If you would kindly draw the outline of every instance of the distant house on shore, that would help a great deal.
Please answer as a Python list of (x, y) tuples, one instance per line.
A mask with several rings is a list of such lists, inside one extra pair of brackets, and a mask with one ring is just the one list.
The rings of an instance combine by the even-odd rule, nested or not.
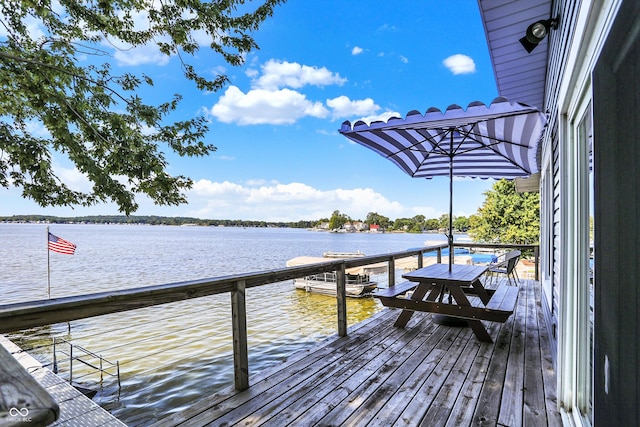
[(317, 225), (316, 228), (322, 230), (329, 230), (329, 222), (325, 221)]

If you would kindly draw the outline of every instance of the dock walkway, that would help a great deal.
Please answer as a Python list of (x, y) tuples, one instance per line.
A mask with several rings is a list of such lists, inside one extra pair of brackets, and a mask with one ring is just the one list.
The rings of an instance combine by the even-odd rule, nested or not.
[(556, 385), (548, 337), (541, 311), (539, 282), (523, 280), (514, 314), (504, 323), (485, 322), (494, 343), (480, 343), (469, 328), (436, 325), (427, 313), (416, 313), (405, 329), (391, 326), (401, 311), (387, 308), (370, 319), (351, 328), (347, 337), (331, 337), (313, 348), (296, 354), (275, 368), (250, 378), (250, 389), (240, 392), (231, 388), (206, 396), (185, 411), (173, 414), (158, 422), (156, 426), (206, 426), (264, 425), (331, 426), (412, 426), (519, 425), (558, 426), (563, 425), (556, 409)]
[[(126, 427), (126, 425), (83, 394), (63, 379), (44, 366), (38, 361), (4, 336), (0, 335), (0, 345), (4, 346), (14, 357), (50, 395), (59, 406), (60, 412), (59, 418), (49, 426), (66, 427), (88, 426), (95, 427)], [(30, 425), (26, 421), (23, 425)]]

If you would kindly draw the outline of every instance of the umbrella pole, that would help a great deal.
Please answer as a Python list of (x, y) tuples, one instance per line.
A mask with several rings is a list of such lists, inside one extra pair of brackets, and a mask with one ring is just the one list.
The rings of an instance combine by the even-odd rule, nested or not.
[(453, 236), (453, 221), (452, 217), (453, 203), (453, 168), (451, 164), (450, 173), (450, 183), (449, 218), (449, 233), (448, 237), (449, 249), (449, 272), (451, 272), (454, 257)]
[(450, 152), (449, 156), (450, 160), (449, 169), (449, 179), (450, 192), (449, 205), (449, 233), (448, 237), (449, 249), (449, 272), (451, 272), (454, 257), (453, 238), (453, 217), (452, 213), (453, 209), (453, 148), (453, 131), (451, 132), (450, 147)]
[[(454, 254), (453, 247), (453, 221), (452, 217), (453, 203), (453, 135), (451, 139), (450, 168), (450, 182), (449, 219), (449, 232), (448, 236), (449, 250), (449, 271), (451, 274)], [(434, 314), (432, 316), (434, 322), (438, 324), (449, 326), (469, 326), (466, 320), (442, 314)], [(451, 299), (451, 295), (449, 292), (449, 299)]]

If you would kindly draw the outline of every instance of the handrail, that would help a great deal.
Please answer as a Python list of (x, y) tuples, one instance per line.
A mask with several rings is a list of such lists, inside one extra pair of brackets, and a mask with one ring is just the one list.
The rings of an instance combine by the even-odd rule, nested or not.
[[(0, 333), (16, 331), (41, 326), (120, 312), (229, 292), (231, 297), (235, 384), (240, 391), (249, 387), (248, 374), (248, 352), (245, 295), (246, 289), (329, 271), (337, 271), (337, 280), (338, 335), (343, 336), (347, 334), (345, 278), (345, 269), (383, 262), (388, 262), (389, 280), (389, 287), (395, 283), (395, 259), (418, 256), (418, 267), (423, 266), (423, 253), (437, 251), (438, 262), (441, 262), (441, 250), (447, 247), (447, 242), (442, 244), (384, 254), (348, 259), (337, 259), (313, 264), (248, 273), (127, 289), (52, 299), (0, 305)], [(492, 247), (514, 247), (513, 245), (491, 246)], [(471, 244), (460, 244), (455, 246), (469, 247)]]
[(512, 244), (490, 243), (468, 243), (454, 242), (454, 247), (473, 248), (507, 249), (528, 250), (533, 250), (534, 254), (534, 278), (536, 281), (539, 280), (539, 244)]
[(351, 259), (339, 259), (318, 263), (292, 267), (285, 267), (277, 269), (180, 282), (58, 298), (0, 305), (0, 333), (4, 333), (57, 323), (125, 311), (173, 302), (236, 291), (238, 282), (243, 281), (246, 289), (272, 283), (295, 279), (316, 273), (339, 270), (343, 264), (345, 268), (357, 267), (380, 262), (387, 262), (445, 248), (445, 244), (403, 251)]

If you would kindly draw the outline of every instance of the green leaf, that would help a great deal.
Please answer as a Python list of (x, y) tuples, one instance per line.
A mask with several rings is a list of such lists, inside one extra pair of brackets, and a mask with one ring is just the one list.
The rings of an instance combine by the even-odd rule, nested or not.
[[(209, 48), (223, 57), (232, 65), (243, 64), (246, 53), (259, 48), (251, 36), (284, 0), (266, 0), (257, 5), (248, 5), (242, 0), (215, 1), (185, 0), (156, 3), (151, 9), (147, 0), (101, 0), (90, 2), (71, 0), (61, 0), (53, 7), (51, 1), (5, 0), (0, 3), (0, 22), (6, 35), (0, 39), (0, 88), (5, 95), (0, 100), (0, 186), (21, 188), (23, 197), (32, 199), (42, 206), (87, 205), (108, 201), (115, 202), (122, 213), (130, 214), (138, 208), (135, 198), (137, 194), (144, 194), (161, 206), (186, 203), (184, 193), (192, 184), (191, 178), (168, 175), (165, 151), (173, 151), (182, 156), (206, 156), (217, 149), (207, 141), (208, 126), (204, 117), (198, 116), (188, 120), (172, 121), (171, 115), (178, 107), (182, 95), (176, 94), (171, 100), (154, 105), (147, 104), (135, 94), (142, 85), (153, 86), (153, 80), (145, 74), (113, 75), (108, 60), (96, 66), (105, 56), (101, 43), (108, 42), (113, 46), (137, 47), (153, 43), (165, 54), (181, 63), (185, 78), (192, 81), (199, 90), (217, 91), (229, 82), (227, 76), (222, 75), (210, 80), (201, 75), (185, 60), (198, 53), (200, 47), (193, 36), (195, 32), (209, 34)], [(94, 185), (89, 192), (73, 191), (54, 174), (51, 160), (55, 153), (65, 155)], [(148, 15), (148, 27), (138, 30), (133, 19), (140, 11)], [(38, 22), (45, 36), (36, 39), (26, 24)], [(36, 136), (29, 130), (37, 127), (45, 129), (47, 137)], [(88, 55), (93, 61), (80, 60)]]

